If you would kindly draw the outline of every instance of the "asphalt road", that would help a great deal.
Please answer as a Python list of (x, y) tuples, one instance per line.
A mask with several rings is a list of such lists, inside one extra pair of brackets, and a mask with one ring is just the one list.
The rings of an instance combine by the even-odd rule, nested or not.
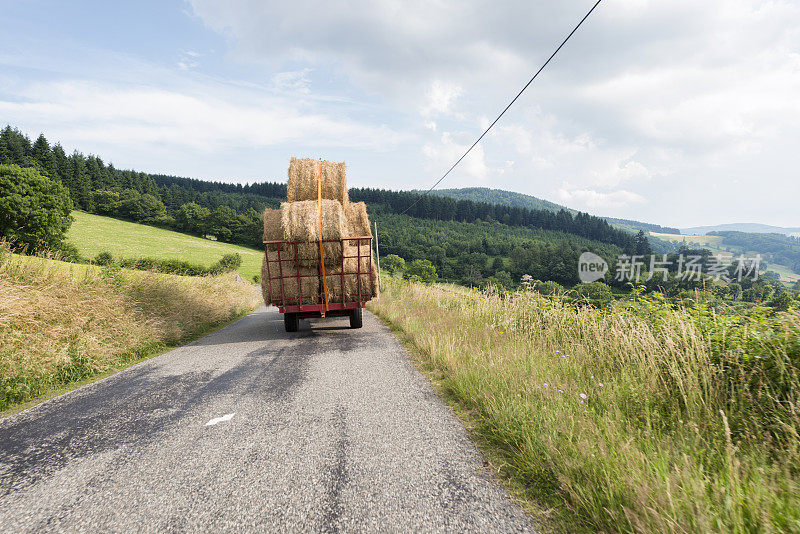
[(346, 318), (302, 322), (299, 333), (285, 334), (280, 313), (263, 307), (242, 320), (194, 342), (0, 421), (0, 532), (79, 531), (419, 531), (533, 531), (530, 520), (491, 477), (463, 427), (410, 362), (407, 354), (384, 324), (366, 312), (362, 330), (349, 330)]

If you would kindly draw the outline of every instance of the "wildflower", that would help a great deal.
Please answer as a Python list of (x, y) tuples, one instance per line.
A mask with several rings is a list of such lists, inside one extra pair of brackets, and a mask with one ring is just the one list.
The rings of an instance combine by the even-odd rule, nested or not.
[(561, 352), (558, 350), (555, 351), (556, 355), (557, 354)]
[(585, 400), (586, 398), (587, 400), (587, 395), (584, 393), (580, 393), (580, 398)]
[(594, 379), (594, 375), (590, 375), (592, 376), (589, 378)]
[(517, 394), (516, 397), (519, 398), (522, 396), (519, 394)]
[(603, 383), (601, 381), (599, 384), (599, 387), (604, 387)]
[(563, 390), (559, 389), (558, 392), (558, 393), (562, 394), (564, 393)]
[(545, 387), (548, 387), (548, 383), (544, 383), (543, 386), (543, 387), (547, 388)]

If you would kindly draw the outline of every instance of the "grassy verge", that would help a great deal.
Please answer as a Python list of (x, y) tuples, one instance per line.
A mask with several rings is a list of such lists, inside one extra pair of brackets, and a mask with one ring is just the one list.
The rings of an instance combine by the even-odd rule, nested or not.
[(440, 386), (463, 408), (483, 444), (524, 498), (552, 511), (565, 530), (648, 532), (743, 532), (800, 531), (800, 410), (800, 315), (755, 313), (748, 317), (720, 314), (699, 306), (693, 310), (674, 310), (657, 298), (619, 303), (611, 312), (571, 307), (531, 292), (508, 296), (410, 284), (389, 279), (382, 298), (369, 307), (418, 348), (424, 364), (437, 375)]
[(226, 254), (239, 253), (242, 258), (242, 265), (238, 270), (245, 279), (252, 280), (253, 275), (260, 275), (263, 251), (226, 243), (214, 241), (177, 232), (78, 211), (70, 213), (75, 219), (68, 232), (68, 241), (77, 247), (82, 256), (91, 259), (101, 252), (110, 252), (116, 259), (123, 258), (127, 259), (147, 257), (165, 260), (180, 260), (208, 267)]
[(0, 342), (0, 411), (89, 378), (103, 375), (187, 341), (231, 321), (254, 308), (260, 301), (258, 291), (249, 284), (236, 282), (235, 275), (212, 277), (185, 277), (70, 264), (48, 259), (13, 255), (0, 246)]

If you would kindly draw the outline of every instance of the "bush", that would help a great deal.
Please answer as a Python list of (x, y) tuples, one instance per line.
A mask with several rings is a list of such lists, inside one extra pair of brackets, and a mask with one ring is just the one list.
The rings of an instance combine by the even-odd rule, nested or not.
[(207, 221), (210, 215), (210, 211), (206, 208), (192, 202), (181, 205), (176, 218), (178, 228), (185, 232), (202, 236), (205, 232)]
[(435, 266), (428, 260), (417, 259), (412, 262), (410, 266), (406, 271), (405, 276), (410, 279), (415, 276), (421, 281), (426, 282), (434, 282), (438, 277)]
[(794, 305), (794, 301), (788, 292), (783, 292), (768, 304), (772, 308), (776, 311), (788, 311)]
[(88, 262), (80, 253), (77, 247), (73, 244), (63, 240), (56, 250), (59, 259), (73, 263), (86, 263)]
[(199, 276), (209, 274), (209, 270), (203, 266), (195, 264), (182, 260), (174, 260), (160, 259), (144, 257), (145, 258), (127, 259), (120, 260), (120, 266), (124, 268), (188, 276)]
[(598, 309), (607, 307), (613, 299), (613, 295), (609, 286), (600, 281), (577, 285), (574, 289), (573, 302), (580, 304), (587, 304)]
[(389, 254), (382, 260), (381, 265), (382, 269), (386, 270), (390, 275), (398, 274), (402, 274), (406, 268), (406, 264), (405, 260), (401, 257), (395, 254)]
[(239, 253), (229, 253), (231, 254), (226, 254), (217, 262), (208, 269), (209, 273), (214, 274), (218, 274), (235, 271), (241, 266), (242, 259)]
[(241, 266), (242, 259), (239, 253), (225, 254), (219, 261), (207, 268), (201, 265), (182, 260), (170, 259), (162, 259), (147, 257), (122, 259), (120, 262), (120, 267), (132, 269), (187, 276), (192, 276), (215, 275), (233, 271)]
[(533, 289), (537, 292), (543, 295), (549, 296), (554, 295), (556, 296), (563, 295), (565, 291), (564, 287), (556, 282), (552, 281), (538, 281), (538, 280), (533, 283)]
[(97, 265), (104, 266), (112, 264), (114, 260), (113, 256), (110, 252), (104, 251), (94, 257), (93, 263)]
[(92, 199), (92, 203), (94, 207), (94, 212), (101, 215), (116, 215), (120, 202), (120, 195), (117, 191), (101, 190), (96, 190), (91, 193)]
[(165, 219), (166, 214), (166, 209), (162, 201), (150, 194), (141, 194), (137, 191), (132, 189), (123, 189), (120, 195), (120, 201), (115, 215), (117, 215), (130, 220), (144, 222), (154, 222)]
[(509, 289), (514, 288), (514, 283), (512, 277), (507, 271), (501, 270), (496, 272), (494, 276), (498, 284), (504, 288)]
[(0, 165), (0, 236), (9, 240), (14, 247), (27, 248), (32, 251), (47, 250), (58, 250), (72, 221), (70, 215), (73, 205), (67, 189), (58, 182), (49, 179), (32, 168), (23, 168), (16, 165)]

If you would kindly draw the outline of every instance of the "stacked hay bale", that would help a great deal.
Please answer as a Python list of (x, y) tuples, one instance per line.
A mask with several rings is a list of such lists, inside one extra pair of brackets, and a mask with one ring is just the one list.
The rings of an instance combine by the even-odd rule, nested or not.
[[(345, 259), (345, 272), (355, 272), (359, 261), (361, 265), (359, 271), (366, 274), (360, 274), (361, 295), (370, 298), (376, 296), (378, 275), (377, 264), (370, 245), (371, 241), (360, 241), (352, 240), (345, 243), (345, 256), (358, 256), (360, 246), (360, 260), (354, 257)], [(348, 222), (348, 229), (349, 237), (355, 237), (372, 236), (365, 202), (349, 203), (345, 208), (345, 217)], [(358, 295), (358, 281), (356, 275), (345, 277), (345, 296), (354, 296), (354, 301)], [(369, 254), (364, 248), (370, 247)]]
[(287, 202), (318, 200), (318, 187), (317, 172), (321, 164), (321, 198), (338, 201), (344, 207), (349, 203), (349, 199), (346, 181), (346, 173), (345, 164), (311, 159), (292, 158), (289, 165), (287, 188)]
[[(265, 302), (277, 304), (282, 303), (285, 296), (285, 304), (295, 305), (301, 302), (298, 296), (298, 284), (302, 290), (302, 303), (307, 304), (319, 302), (319, 282), (317, 276), (318, 271), (316, 266), (311, 266), (303, 262), (299, 265), (294, 253), (294, 247), (286, 244), (268, 246), (261, 270), (262, 294)], [(282, 241), (287, 239), (284, 233), (282, 224), (283, 209), (267, 209), (263, 212), (264, 232), (263, 241)], [(283, 296), (281, 292), (281, 277), (283, 281)], [(303, 253), (298, 251), (298, 257), (303, 258)], [(269, 267), (266, 260), (269, 259)]]
[[(296, 248), (292, 245), (268, 245), (262, 268), (262, 292), (265, 302), (275, 304), (299, 304), (298, 291), (298, 273), (303, 305), (324, 303), (323, 287), (318, 275), (321, 270), (319, 239), (338, 239), (350, 237), (367, 237), (371, 235), (366, 206), (363, 202), (351, 203), (347, 193), (345, 164), (307, 159), (292, 158), (288, 170), (287, 201), (278, 209), (266, 209), (263, 215), (264, 228), (263, 241), (301, 241)], [(343, 248), (345, 256), (358, 256), (359, 241), (352, 240), (341, 247), (338, 241), (323, 244), (324, 267), (326, 276), (328, 302), (350, 302), (359, 300), (367, 300), (377, 295), (377, 269), (369, 242), (365, 240), (361, 242), (360, 276), (345, 274), (356, 272), (360, 262), (355, 258), (342, 258)], [(343, 262), (345, 276), (342, 285)], [(283, 294), (281, 294), (281, 281), (280, 276), (283, 282)], [(320, 237), (320, 213), (322, 235)], [(267, 257), (270, 261), (268, 274)]]

